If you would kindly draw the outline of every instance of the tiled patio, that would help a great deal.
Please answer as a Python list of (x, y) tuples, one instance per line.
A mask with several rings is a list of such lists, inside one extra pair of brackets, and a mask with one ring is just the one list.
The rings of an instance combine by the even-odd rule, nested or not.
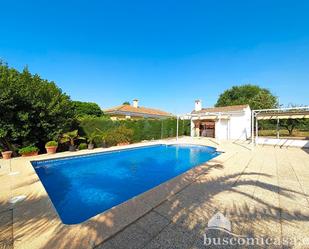
[[(61, 228), (52, 214), (39, 212), (40, 219), (39, 223), (34, 217), (27, 216), (27, 209), (32, 205), (8, 206), (7, 201), (12, 191), (17, 193), (18, 189), (26, 186), (16, 186), (12, 188), (8, 181), (7, 173), (1, 168), (0, 181), (1, 198), (0, 203), (0, 248), (13, 248), (13, 240), (15, 248), (32, 248), (27, 245), (28, 237), (36, 237), (41, 236), (40, 243), (33, 244), (33, 248), (94, 248), (98, 249), (109, 248), (114, 249), (145, 248), (215, 248), (203, 245), (203, 237), (209, 219), (220, 210), (231, 222), (233, 233), (244, 236), (276, 238), (280, 239), (295, 238), (299, 241), (307, 236), (309, 241), (309, 151), (295, 148), (276, 148), (268, 146), (260, 146), (251, 151), (249, 144), (233, 143), (216, 144), (210, 140), (183, 140), (215, 146), (227, 152), (203, 166), (203, 170), (194, 176), (194, 180), (184, 185), (180, 189), (159, 202), (147, 202), (148, 208), (143, 211), (138, 219), (121, 228), (118, 232), (107, 237), (101, 236), (102, 243), (97, 244), (77, 245), (78, 238), (66, 233), (66, 228)], [(105, 232), (94, 226), (86, 228), (82, 226), (78, 228), (85, 233), (101, 235)], [(264, 246), (260, 248), (309, 248), (309, 246), (300, 244), (284, 246), (279, 245)], [(110, 216), (108, 222), (112, 226), (117, 223), (116, 216)], [(14, 218), (14, 214), (24, 213), (18, 219)], [(34, 188), (33, 183), (29, 183), (29, 188)], [(53, 223), (52, 230), (47, 228)], [(40, 200), (31, 200), (34, 204)]]
[[(226, 150), (229, 148), (237, 152), (225, 161), (210, 165), (208, 173), (199, 176), (197, 180), (172, 197), (165, 201), (143, 217), (129, 226), (121, 232), (96, 248), (121, 248), (207, 248), (203, 243), (203, 236), (209, 220), (218, 210), (227, 216), (232, 223), (232, 231), (237, 234), (261, 237), (294, 237), (301, 239), (309, 235), (309, 152), (300, 149), (288, 148), (259, 147), (252, 152), (240, 146), (234, 144), (222, 145)], [(264, 248), (309, 248), (309, 245), (299, 245), (285, 247), (272, 245)]]

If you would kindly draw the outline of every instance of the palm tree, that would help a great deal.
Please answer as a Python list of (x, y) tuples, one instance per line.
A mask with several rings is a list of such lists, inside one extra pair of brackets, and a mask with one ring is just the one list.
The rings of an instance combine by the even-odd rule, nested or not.
[(71, 131), (63, 134), (60, 140), (61, 143), (65, 143), (69, 142), (70, 143), (69, 150), (70, 151), (74, 151), (76, 150), (75, 145), (75, 141), (78, 140), (85, 140), (85, 138), (78, 135), (78, 130), (73, 130), (75, 131)]
[(94, 131), (88, 135), (88, 140), (89, 144), (88, 145), (88, 149), (93, 149), (94, 147), (94, 146), (93, 142), (95, 138), (101, 137), (100, 133), (99, 135), (97, 131)]

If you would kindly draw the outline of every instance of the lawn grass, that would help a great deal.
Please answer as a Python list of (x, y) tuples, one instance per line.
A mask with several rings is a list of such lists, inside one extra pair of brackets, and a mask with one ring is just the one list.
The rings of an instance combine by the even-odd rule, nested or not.
[[(287, 130), (285, 129), (280, 129), (279, 132), (280, 138), (287, 138), (291, 137), (299, 139), (309, 139), (309, 131), (294, 130), (292, 135), (290, 136)], [(277, 133), (277, 131), (275, 130), (259, 130), (259, 136), (274, 137), (276, 137)]]

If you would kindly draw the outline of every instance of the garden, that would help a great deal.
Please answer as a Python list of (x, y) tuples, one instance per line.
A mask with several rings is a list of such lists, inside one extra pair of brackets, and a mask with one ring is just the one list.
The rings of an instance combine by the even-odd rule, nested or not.
[[(42, 153), (54, 153), (67, 150), (72, 151), (127, 144), (141, 141), (172, 137), (176, 137), (176, 118), (158, 120), (152, 119), (113, 121), (103, 113), (101, 109), (96, 103), (92, 103), (77, 101), (72, 101), (70, 97), (61, 90), (54, 82), (43, 79), (37, 75), (32, 75), (27, 68), (20, 72), (4, 63), (0, 61), (0, 150), (3, 158), (7, 159), (13, 156), (32, 156)], [(180, 120), (179, 135), (189, 135), (190, 129), (190, 121)]]

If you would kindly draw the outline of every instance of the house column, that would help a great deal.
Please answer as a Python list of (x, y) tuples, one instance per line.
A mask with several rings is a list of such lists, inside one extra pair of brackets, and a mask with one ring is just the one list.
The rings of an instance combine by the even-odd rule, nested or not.
[(227, 140), (230, 140), (230, 136), (231, 138), (230, 133), (230, 117), (228, 117), (227, 124)]
[(198, 137), (200, 136), (200, 121), (196, 121), (195, 126), (195, 136)]
[(192, 121), (192, 116), (190, 120), (191, 122), (190, 121), (191, 125), (190, 129), (191, 127), (190, 133), (191, 137), (194, 137), (195, 135), (195, 125), (193, 119)]

